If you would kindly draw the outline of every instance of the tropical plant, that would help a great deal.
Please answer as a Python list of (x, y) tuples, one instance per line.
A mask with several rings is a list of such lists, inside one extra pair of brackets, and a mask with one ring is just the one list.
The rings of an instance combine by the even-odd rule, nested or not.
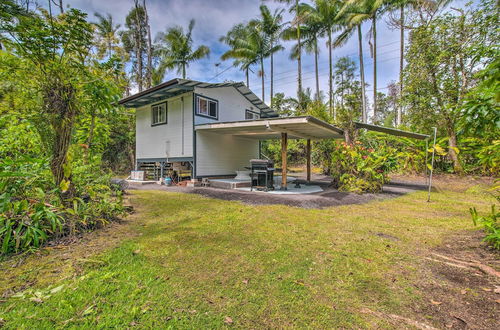
[(358, 40), (359, 67), (361, 84), (361, 92), (362, 106), (361, 111), (362, 117), (362, 121), (366, 123), (367, 121), (366, 91), (365, 85), (364, 66), (362, 39), (361, 23), (354, 23), (351, 19), (350, 7), (346, 3), (337, 15), (336, 18), (340, 23), (339, 23), (342, 27), (341, 32), (335, 39), (333, 42), (334, 47), (339, 47), (345, 44), (353, 34), (357, 32)]
[(470, 208), (470, 211), (474, 225), (477, 226), (482, 226), (486, 234), (484, 241), (491, 245), (494, 249), (500, 250), (500, 224), (498, 220), (500, 217), (500, 212), (496, 211), (495, 205), (491, 205), (491, 210), (489, 214), (484, 216), (480, 216), (475, 208)]
[(364, 147), (359, 140), (353, 144), (348, 144), (344, 142), (336, 144), (331, 154), (332, 159), (330, 173), (333, 179), (332, 184), (341, 191), (347, 191), (359, 193), (370, 192), (380, 192), (383, 186), (388, 180), (387, 174), (391, 168), (391, 164), (394, 163), (393, 156), (373, 149)]
[(200, 60), (209, 56), (210, 50), (207, 46), (202, 45), (193, 50), (193, 41), (192, 32), (195, 24), (195, 20), (190, 20), (186, 33), (181, 26), (169, 27), (166, 32), (159, 32), (156, 38), (158, 44), (158, 54), (160, 58), (160, 62), (159, 66), (166, 69), (176, 69), (178, 74), (180, 74), (185, 80), (186, 76), (186, 70), (190, 63)]
[(269, 55), (270, 59), (270, 93), (271, 105), (273, 104), (274, 90), (274, 54), (280, 50), (284, 49), (279, 43), (280, 38), (284, 28), (283, 17), (284, 9), (276, 9), (273, 13), (266, 5), (260, 5), (260, 16), (258, 20), (254, 20), (254, 24), (258, 24), (269, 39), (269, 47), (276, 50), (271, 51)]
[(495, 4), (487, 1), (480, 10), (473, 10), (469, 6), (455, 14), (450, 12), (435, 18), (429, 24), (413, 29), (410, 35), (410, 43), (406, 56), (408, 64), (405, 69), (405, 85), (403, 100), (408, 108), (408, 121), (412, 126), (427, 130), (436, 125), (447, 138), (448, 142), (448, 154), (456, 173), (463, 173), (463, 167), (459, 158), (458, 138), (457, 133), (462, 112), (467, 99), (467, 92), (475, 83), (475, 75), (487, 59), (491, 56), (489, 52), (478, 53), (477, 49), (492, 48), (498, 36), (497, 32), (486, 27), (485, 22), (491, 22)]
[(120, 47), (118, 35), (118, 31), (120, 27), (120, 24), (115, 24), (112, 17), (109, 13), (104, 16), (99, 13), (93, 14), (97, 17), (98, 21), (93, 24), (95, 28), (96, 40), (95, 42), (97, 50), (97, 56), (102, 59), (106, 57), (110, 58), (115, 53), (122, 58), (124, 57), (123, 48)]
[(295, 26), (297, 45), (296, 60), (297, 58), (297, 96), (300, 105), (302, 103), (301, 99), (303, 95), (302, 78), (302, 46), (301, 31), (300, 27), (302, 18), (301, 19), (299, 5), (299, 0), (274, 0), (280, 3), (285, 3), (291, 6), (289, 11), (295, 13), (295, 17), (290, 24), (291, 27)]
[(373, 44), (370, 39), (370, 48), (373, 61), (373, 117), (377, 118), (377, 43), (377, 19), (383, 12), (385, 2), (377, 0), (348, 0), (344, 8), (346, 17), (349, 24), (360, 26), (364, 22), (371, 19), (371, 24), (370, 35), (373, 41)]
[(256, 53), (251, 51), (241, 51), (240, 45), (241, 47), (243, 45), (242, 40), (248, 40), (248, 35), (250, 32), (248, 25), (242, 24), (238, 24), (228, 31), (226, 35), (218, 39), (232, 48), (221, 55), (221, 59), (224, 60), (233, 59), (233, 66), (238, 67), (245, 72), (246, 83), (247, 87), (250, 87), (249, 80), (249, 75), (250, 67), (256, 63), (257, 61)]
[(336, 119), (336, 112), (334, 103), (333, 84), (334, 77), (333, 76), (333, 33), (340, 29), (341, 20), (339, 19), (338, 15), (342, 6), (342, 1), (338, 0), (315, 0), (315, 6), (316, 10), (313, 13), (318, 16), (316, 19), (320, 22), (321, 28), (321, 36), (327, 36), (327, 44), (329, 61), (329, 102), (328, 104), (330, 115), (334, 119)]
[(244, 27), (235, 27), (225, 38), (232, 48), (222, 55), (222, 59), (227, 59), (232, 58), (237, 60), (237, 63), (241, 63), (246, 70), (251, 64), (260, 63), (261, 89), (262, 100), (265, 100), (265, 73), (264, 60), (272, 54), (282, 49), (281, 45), (272, 44), (273, 37), (271, 37), (264, 32), (264, 26), (258, 21), (252, 21)]
[(146, 13), (144, 7), (138, 5), (136, 0), (135, 7), (130, 10), (125, 20), (125, 30), (119, 32), (125, 51), (128, 53), (132, 62), (132, 79), (136, 82), (138, 90), (142, 91), (145, 85), (146, 76), (145, 67), (146, 67), (145, 62), (148, 51), (147, 48), (147, 38)]
[(290, 57), (295, 60), (299, 54), (299, 49), (301, 52), (302, 46), (306, 52), (314, 55), (316, 91), (316, 99), (320, 98), (319, 76), (318, 65), (319, 48), (318, 47), (318, 38), (323, 29), (317, 9), (315, 7), (305, 3), (301, 3), (298, 8), (298, 14), (301, 19), (301, 24), (297, 27), (292, 26), (285, 30), (283, 34), (283, 40), (297, 40), (298, 33), (297, 30), (300, 29), (301, 40), (300, 49), (299, 47), (299, 43), (295, 44)]

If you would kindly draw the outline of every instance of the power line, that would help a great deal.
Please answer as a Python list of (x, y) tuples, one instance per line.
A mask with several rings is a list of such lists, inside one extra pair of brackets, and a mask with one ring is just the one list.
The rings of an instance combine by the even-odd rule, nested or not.
[[(274, 81), (277, 81), (288, 78), (296, 77), (295, 69), (290, 69), (292, 70), (286, 70), (274, 75), (274, 77), (278, 77), (283, 74), (291, 72), (295, 72), (294, 73), (293, 75), (289, 75), (285, 77), (281, 77), (278, 79), (274, 79)], [(378, 56), (394, 52), (395, 51), (399, 49), (394, 49), (388, 51), (377, 54)], [(261, 83), (261, 81), (256, 79), (251, 81), (253, 83), (257, 85)], [(328, 67), (324, 67), (320, 65), (318, 65), (320, 71), (325, 70), (323, 69), (328, 69)], [(304, 66), (302, 67), (310, 67), (315, 65), (313, 63), (312, 65)], [(377, 63), (381, 63), (385, 60), (378, 60)], [(356, 55), (347, 55), (344, 57), (351, 57)], [(368, 66), (373, 64), (368, 62), (365, 66)], [(270, 78), (264, 82), (269, 83), (270, 83)], [(309, 73), (315, 71), (306, 71), (303, 73)], [(364, 59), (368, 59), (372, 57), (370, 57), (364, 57)]]
[[(232, 68), (234, 68), (235, 67), (231, 65), (226, 68), (222, 71), (208, 80), (208, 82), (209, 82), (216, 78), (220, 76)], [(401, 41), (394, 41), (385, 44), (379, 45), (378, 44), (377, 49), (383, 48), (400, 42)], [(286, 70), (275, 74), (274, 77), (280, 76), (280, 75), (295, 71), (295, 69), (290, 69), (292, 70)], [(355, 57), (359, 56), (359, 52), (355, 52), (355, 53), (348, 54), (341, 56), (344, 57)], [(316, 66), (313, 62), (312, 64), (304, 65), (303, 64), (302, 69)], [(261, 82), (256, 79), (249, 82), (253, 83), (250, 85), (257, 85), (261, 83)], [(393, 50), (382, 52), (377, 55), (381, 55), (395, 51), (399, 49), (394, 49)], [(324, 59), (323, 61), (319, 62), (323, 64), (328, 64), (328, 59), (325, 63)], [(371, 58), (371, 56), (365, 57), (367, 56), (363, 56), (363, 59), (367, 59)], [(266, 83), (270, 83), (270, 79), (269, 78), (266, 82)], [(334, 59), (336, 58), (340, 58), (338, 57), (334, 57)], [(290, 78), (293, 76), (289, 76)], [(276, 79), (273, 80), (276, 81)]]
[[(313, 79), (315, 79), (315, 71), (307, 71), (303, 73), (302, 81), (307, 81)], [(280, 87), (285, 86), (296, 83), (296, 79), (288, 81), (276, 84), (274, 84), (275, 89), (277, 86)], [(398, 59), (399, 59), (399, 55), (398, 57), (395, 57), (382, 60), (378, 60), (377, 63), (382, 63), (393, 60)], [(262, 90), (262, 87), (259, 82), (254, 85), (260, 85), (260, 86), (256, 88), (252, 88), (253, 92), (258, 92)], [(322, 77), (329, 75), (329, 72), (322, 72), (317, 76)], [(274, 81), (274, 82), (278, 81), (282, 81), (288, 78), (293, 78), (291, 77), (282, 77), (282, 78), (275, 80)], [(374, 64), (372, 63), (367, 63), (366, 65), (365, 63), (365, 68), (370, 66)], [(309, 74), (313, 74), (312, 76), (303, 78), (305, 77), (304, 76)], [(383, 88), (377, 88), (377, 90), (378, 90)]]

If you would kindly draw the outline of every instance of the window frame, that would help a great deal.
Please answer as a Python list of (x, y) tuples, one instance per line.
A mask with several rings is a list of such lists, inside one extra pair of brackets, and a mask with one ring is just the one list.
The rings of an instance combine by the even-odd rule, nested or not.
[[(203, 95), (195, 94), (194, 102), (195, 108), (195, 115), (198, 116), (207, 118), (215, 120), (219, 120), (219, 101), (217, 100)], [(207, 114), (200, 113), (199, 104), (199, 100), (204, 98), (207, 102)], [(211, 102), (215, 103), (216, 107), (216, 116), (212, 116), (208, 113), (210, 113), (210, 102)]]
[[(159, 103), (153, 104), (151, 106), (151, 126), (157, 126), (164, 125), (168, 123), (168, 102), (166, 101), (164, 101)], [(163, 105), (164, 105), (165, 111), (165, 121), (163, 122), (154, 123), (154, 107), (160, 106)]]
[[(254, 111), (250, 109), (245, 109), (245, 120), (257, 120), (261, 119), (261, 116), (259, 112)], [(246, 119), (247, 113), (251, 113), (258, 116), (258, 118), (247, 119), (247, 117)]]

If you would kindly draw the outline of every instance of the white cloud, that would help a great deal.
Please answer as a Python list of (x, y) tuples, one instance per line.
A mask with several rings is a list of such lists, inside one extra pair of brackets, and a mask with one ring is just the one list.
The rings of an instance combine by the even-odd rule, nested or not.
[[(210, 58), (193, 64), (189, 67), (188, 74), (190, 78), (200, 80), (208, 80), (231, 65), (230, 61), (223, 62), (217, 69), (214, 64), (220, 63), (220, 56), (225, 47), (218, 41), (220, 36), (224, 35), (234, 24), (250, 20), (258, 15), (260, 0), (147, 0), (147, 6), (150, 17), (153, 35), (173, 25), (180, 25), (186, 28), (190, 19), (196, 19), (196, 24), (194, 30), (195, 45), (206, 44), (213, 50)], [(399, 73), (399, 31), (390, 31), (383, 19), (378, 22), (378, 81), (379, 91), (386, 92), (385, 87), (393, 80), (397, 80)], [(287, 49), (275, 56), (275, 92), (283, 92), (288, 95), (295, 95), (297, 66), (296, 62), (289, 59), (289, 51), (292, 43), (285, 43)], [(74, 7), (87, 11), (92, 21), (94, 12), (109, 13), (122, 25), (128, 12), (133, 6), (133, 0), (114, 1), (96, 0), (70, 0), (65, 2)], [(328, 53), (323, 39), (320, 43), (321, 49), (319, 61), (320, 85), (326, 96), (328, 89)], [(314, 90), (315, 81), (314, 76), (314, 59), (312, 55), (305, 54), (303, 58), (303, 75), (304, 87), (310, 87)], [(334, 57), (349, 56), (358, 63), (358, 49), (357, 40), (354, 36), (346, 45), (339, 49), (334, 49)], [(365, 65), (365, 76), (371, 90), (372, 80), (373, 61), (370, 57), (367, 39), (363, 41)], [(240, 81), (244, 80), (244, 74), (232, 67), (212, 81), (236, 80)], [(256, 67), (250, 82), (251, 87), (257, 95), (261, 95), (260, 78), (255, 74), (260, 70)], [(266, 98), (269, 102), (269, 68), (266, 66)], [(281, 5), (271, 1), (265, 1), (266, 5), (275, 8)], [(363, 38), (369, 28), (369, 23), (365, 23), (363, 29)], [(165, 79), (170, 79), (175, 76), (175, 72), (170, 72)], [(372, 92), (367, 94), (371, 98)]]

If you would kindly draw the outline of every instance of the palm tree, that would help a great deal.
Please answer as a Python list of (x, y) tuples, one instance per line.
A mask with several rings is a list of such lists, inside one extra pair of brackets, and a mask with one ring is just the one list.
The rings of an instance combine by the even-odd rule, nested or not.
[[(298, 27), (301, 31), (301, 47), (304, 47), (307, 53), (311, 53), (314, 55), (315, 63), (316, 93), (316, 99), (319, 99), (320, 95), (319, 80), (318, 59), (319, 53), (318, 42), (318, 38), (322, 30), (322, 26), (316, 8), (306, 3), (301, 3), (299, 6), (299, 17), (301, 17), (302, 24)], [(297, 40), (297, 28), (292, 26), (285, 30), (283, 34), (283, 40)], [(298, 57), (299, 53), (299, 44), (297, 43), (292, 50), (291, 58), (294, 59)]]
[(97, 43), (96, 41), (98, 57), (102, 59), (106, 56), (111, 57), (114, 51), (115, 53), (119, 47), (119, 40), (116, 32), (120, 29), (120, 24), (114, 24), (112, 16), (109, 13), (104, 16), (99, 13), (93, 14), (97, 17), (98, 21), (92, 24), (95, 26), (96, 31)]
[(321, 26), (321, 36), (327, 36), (327, 46), (329, 54), (329, 110), (330, 114), (335, 120), (336, 116), (336, 111), (334, 110), (333, 97), (333, 52), (332, 35), (339, 27), (340, 21), (337, 16), (342, 6), (342, 1), (338, 0), (315, 0), (315, 10), (309, 14), (316, 16), (315, 20), (317, 20)]
[(375, 121), (377, 117), (377, 32), (376, 25), (379, 14), (381, 14), (384, 7), (390, 0), (350, 0), (345, 4), (345, 9), (347, 12), (347, 19), (351, 24), (360, 25), (367, 20), (371, 20), (371, 35), (373, 39), (373, 44), (371, 48), (372, 52), (373, 61), (373, 117)]
[(227, 34), (218, 40), (225, 43), (232, 48), (225, 52), (221, 57), (222, 60), (234, 59), (233, 66), (238, 67), (245, 72), (246, 81), (247, 87), (250, 87), (249, 82), (249, 76), (250, 66), (254, 65), (258, 60), (256, 56), (257, 52), (249, 50), (243, 52), (241, 48), (246, 48), (253, 45), (243, 43), (244, 41), (249, 39), (250, 30), (247, 25), (241, 24), (236, 24), (232, 29), (227, 32)]
[(342, 32), (337, 37), (332, 44), (336, 47), (339, 47), (345, 44), (352, 35), (357, 31), (358, 41), (358, 48), (360, 67), (361, 90), (362, 98), (362, 120), (365, 124), (367, 121), (366, 92), (366, 87), (364, 73), (364, 62), (363, 57), (362, 38), (361, 23), (354, 24), (350, 19), (349, 7), (348, 7), (344, 6), (338, 14), (336, 18), (340, 23), (343, 27)]
[(260, 19), (253, 21), (257, 24), (261, 25), (262, 30), (266, 34), (269, 39), (270, 46), (271, 48), (278, 47), (275, 51), (270, 53), (270, 74), (271, 78), (270, 83), (270, 95), (271, 105), (272, 107), (274, 92), (274, 52), (284, 49), (278, 42), (279, 42), (284, 27), (283, 20), (283, 15), (284, 9), (276, 9), (273, 14), (266, 5), (260, 5)]
[(258, 21), (252, 21), (247, 25), (246, 25), (244, 30), (240, 31), (241, 33), (233, 35), (234, 39), (231, 39), (230, 44), (232, 48), (224, 54), (223, 53), (222, 59), (233, 58), (240, 62), (238, 62), (243, 68), (248, 69), (249, 66), (255, 63), (259, 63), (262, 88), (262, 100), (265, 101), (265, 74), (264, 59), (268, 57), (272, 54), (282, 49), (282, 45), (272, 45), (270, 37), (264, 32), (263, 27)]
[(297, 94), (299, 101), (300, 101), (303, 95), (302, 90), (302, 71), (301, 58), (302, 48), (301, 35), (301, 31), (300, 27), (301, 19), (299, 15), (299, 0), (274, 0), (281, 3), (293, 4), (293, 8), (290, 8), (290, 12), (295, 12), (295, 19), (291, 22), (291, 26), (295, 25), (296, 29), (297, 51), (297, 55), (296, 59), (297, 59), (298, 70), (297, 81), (298, 85)]
[[(415, 9), (422, 8), (430, 9), (436, 11), (451, 2), (451, 0), (394, 0), (390, 1), (391, 11), (399, 11), (399, 20), (397, 23), (400, 29), (400, 66), (399, 89), (400, 95), (404, 94), (403, 93), (403, 80), (404, 58), (404, 49), (405, 27), (405, 9), (408, 7)], [(402, 121), (402, 105), (401, 101), (399, 106), (398, 106), (396, 118), (396, 127), (401, 125)]]
[(207, 46), (201, 45), (193, 51), (193, 46), (192, 31), (196, 22), (191, 19), (186, 33), (184, 33), (183, 28), (179, 26), (172, 27), (167, 29), (166, 33), (161, 32), (157, 35), (156, 39), (159, 44), (159, 48), (158, 53), (160, 57), (160, 67), (164, 67), (166, 69), (176, 69), (178, 74), (181, 74), (184, 80), (186, 77), (186, 69), (190, 63), (205, 58), (209, 56), (210, 50)]

